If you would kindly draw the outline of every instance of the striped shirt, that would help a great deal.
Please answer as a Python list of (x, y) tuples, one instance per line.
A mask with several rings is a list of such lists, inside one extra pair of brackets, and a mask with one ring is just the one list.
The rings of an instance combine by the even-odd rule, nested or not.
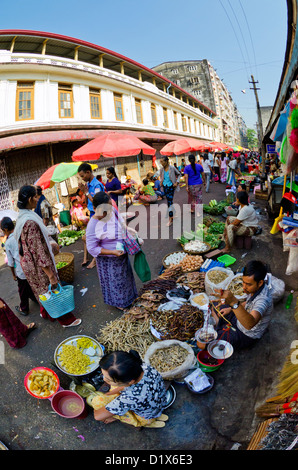
[(261, 319), (259, 321), (254, 327), (249, 330), (243, 327), (239, 321), (237, 321), (237, 325), (238, 329), (251, 338), (258, 339), (262, 337), (269, 324), (271, 319), (271, 315), (273, 311), (273, 301), (272, 297), (271, 292), (267, 285), (265, 284), (262, 290), (257, 296), (249, 295), (246, 300), (245, 308), (247, 312), (257, 311), (261, 315)]

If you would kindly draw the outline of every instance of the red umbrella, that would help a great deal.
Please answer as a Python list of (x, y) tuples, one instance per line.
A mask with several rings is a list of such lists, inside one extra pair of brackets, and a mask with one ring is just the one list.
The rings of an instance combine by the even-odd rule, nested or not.
[(220, 142), (214, 142), (216, 141), (212, 142), (211, 141), (212, 146), (215, 146), (213, 147), (219, 150), (229, 150), (232, 148), (228, 145)]
[(138, 155), (141, 151), (146, 155), (155, 156), (156, 150), (136, 137), (135, 136), (111, 132), (113, 133), (104, 134), (92, 140), (72, 153), (72, 161), (84, 161), (97, 160), (102, 156), (108, 158), (112, 158)]
[(160, 151), (161, 155), (167, 156), (176, 155), (180, 155), (188, 152), (205, 150), (208, 147), (205, 142), (191, 138), (186, 137), (172, 141), (165, 145)]

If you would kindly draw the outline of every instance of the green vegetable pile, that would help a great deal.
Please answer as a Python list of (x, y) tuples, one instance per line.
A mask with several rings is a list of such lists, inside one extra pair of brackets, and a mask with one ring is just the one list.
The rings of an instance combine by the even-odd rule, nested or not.
[(204, 224), (198, 224), (196, 231), (184, 232), (182, 236), (177, 240), (181, 245), (185, 245), (188, 242), (192, 240), (199, 240), (203, 242), (209, 243), (212, 249), (218, 248), (222, 240), (222, 235), (226, 224), (222, 222), (218, 222), (214, 219), (209, 218), (203, 219)]
[(224, 211), (225, 207), (229, 205), (229, 203), (227, 200), (223, 200), (218, 202), (216, 200), (212, 200), (208, 203), (210, 204), (203, 204), (203, 211), (206, 213), (213, 215), (219, 215), (223, 213), (224, 213)]
[(74, 243), (79, 239), (85, 234), (85, 230), (78, 231), (74, 230), (63, 230), (58, 236), (59, 245), (62, 246), (67, 246)]

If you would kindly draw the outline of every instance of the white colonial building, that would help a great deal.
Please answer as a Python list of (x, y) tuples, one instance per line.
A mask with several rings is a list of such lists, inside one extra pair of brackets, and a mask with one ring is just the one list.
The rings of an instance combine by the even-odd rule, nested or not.
[[(80, 40), (50, 33), (18, 30), (0, 30), (0, 209), (15, 206), (16, 194), (21, 185), (33, 183), (51, 165), (64, 161), (70, 161), (72, 152), (89, 140), (104, 132), (112, 131), (133, 133), (150, 145), (159, 150), (169, 141), (185, 135), (208, 141), (216, 139), (215, 112), (204, 105), (189, 93), (156, 72), (120, 54)], [(99, 171), (108, 166), (115, 165), (120, 175), (136, 165), (136, 157), (119, 159), (113, 162), (105, 159), (98, 160)], [(152, 166), (151, 158), (144, 157), (140, 170), (144, 175)]]

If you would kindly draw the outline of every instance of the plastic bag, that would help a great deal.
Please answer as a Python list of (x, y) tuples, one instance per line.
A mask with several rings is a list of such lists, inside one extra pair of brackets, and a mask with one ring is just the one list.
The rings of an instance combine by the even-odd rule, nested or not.
[(141, 249), (139, 252), (135, 254), (134, 259), (134, 267), (135, 271), (142, 282), (146, 282), (150, 280), (151, 280), (151, 271), (144, 252)]
[(298, 258), (297, 253), (298, 255), (297, 248), (295, 247), (290, 247), (289, 250), (288, 265), (287, 263), (286, 275), (290, 275), (294, 273), (298, 272)]
[(271, 292), (272, 298), (274, 303), (279, 302), (284, 297), (285, 291), (285, 284), (283, 280), (277, 278), (270, 273), (266, 275), (268, 276), (266, 281), (269, 288)]
[[(205, 278), (205, 291), (208, 297), (212, 299), (213, 300), (217, 299), (214, 294), (215, 294), (215, 290), (226, 289), (228, 285), (231, 281), (233, 279), (234, 275), (233, 271), (230, 269), (219, 267), (215, 267), (207, 271)], [(217, 284), (216, 284), (210, 280), (210, 274), (215, 271), (219, 271), (227, 274), (227, 277), (221, 282)]]
[(183, 378), (187, 375), (189, 371), (195, 367), (196, 362), (196, 358), (194, 352), (192, 348), (188, 343), (182, 342), (178, 340), (165, 340), (156, 342), (150, 345), (145, 354), (144, 358), (144, 362), (150, 365), (150, 359), (153, 354), (160, 349), (167, 348), (177, 344), (187, 350), (188, 354), (184, 362), (179, 366), (167, 372), (160, 372), (160, 375), (166, 380), (171, 380), (175, 378)]

